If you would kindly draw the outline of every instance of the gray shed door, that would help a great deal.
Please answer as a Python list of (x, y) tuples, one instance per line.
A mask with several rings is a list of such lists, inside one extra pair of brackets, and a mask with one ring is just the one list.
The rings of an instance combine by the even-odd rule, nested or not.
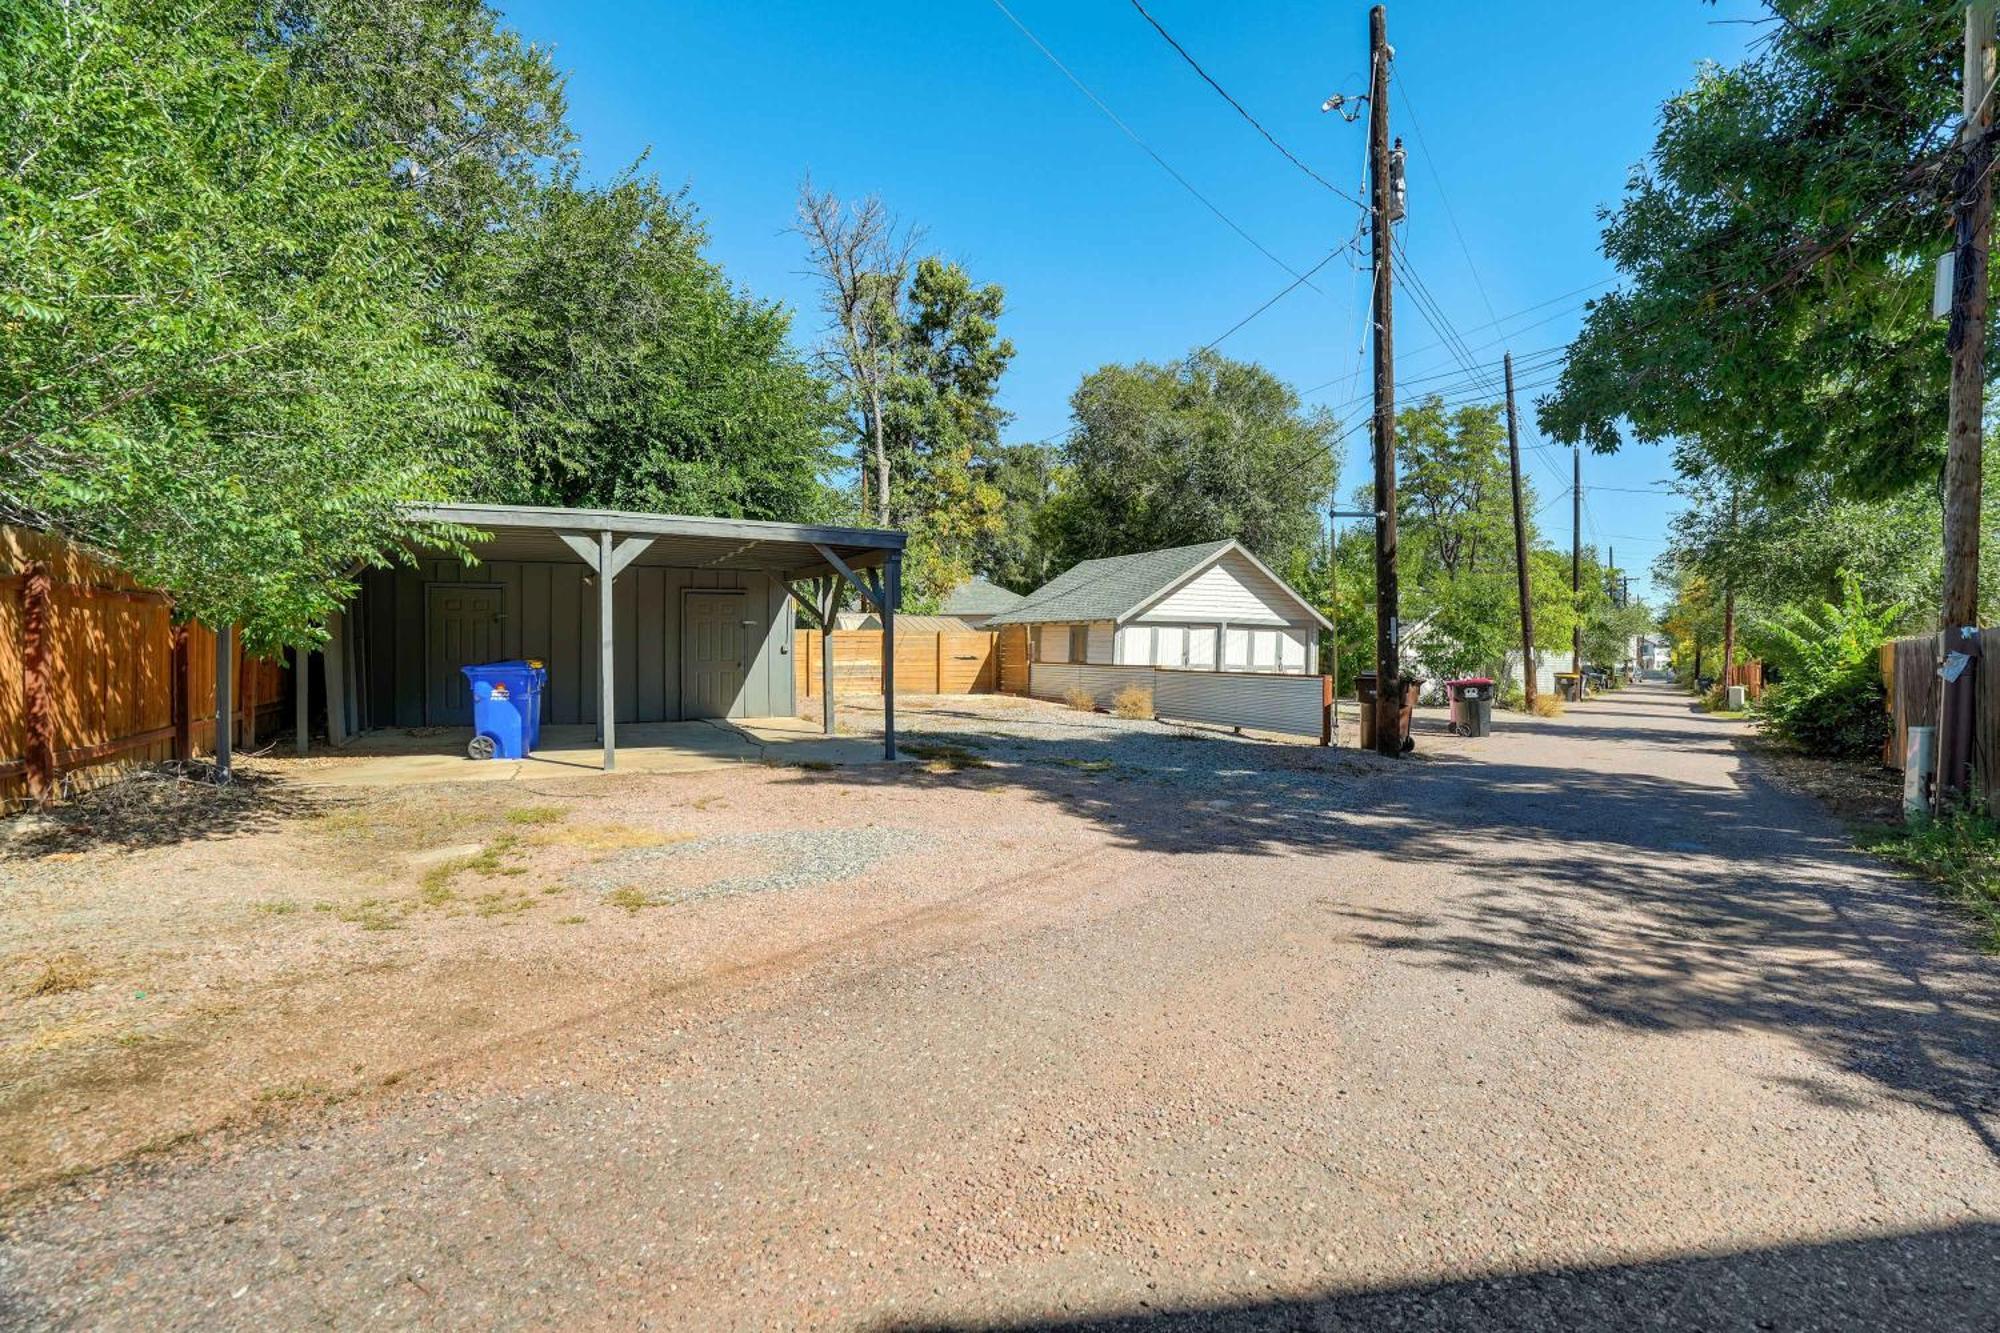
[(743, 716), (743, 692), (748, 646), (745, 625), (747, 602), (743, 592), (711, 591), (688, 591), (683, 600), (682, 649), (683, 716), (689, 718)]
[(502, 658), (502, 590), (489, 586), (433, 584), (427, 586), (426, 720), (429, 725), (470, 725), (471, 699), (461, 668), (466, 665), (496, 660)]

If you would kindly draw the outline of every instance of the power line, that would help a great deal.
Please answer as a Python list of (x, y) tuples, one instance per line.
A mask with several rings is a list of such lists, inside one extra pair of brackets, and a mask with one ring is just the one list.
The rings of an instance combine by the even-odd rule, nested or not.
[(1112, 108), (1075, 74), (1000, 0), (991, 0), (994, 5), (1048, 61), (1128, 138), (1151, 158), (1162, 169), (1215, 216), (1271, 262), (1322, 295), (1327, 295), (1310, 282), (1300, 272), (1267, 248), (1197, 188), (1121, 119)]
[(1430, 152), (1414, 107), (1413, 99), (1403, 85), (1404, 81), (1397, 82), (1396, 89), (1410, 117), (1413, 130), (1420, 150), (1437, 187), (1439, 200), (1443, 208), (1489, 316), (1497, 322), (1498, 318), (1446, 194), (1443, 179)]
[(1201, 348), (1205, 352), (1211, 350), (1286, 297), (1352, 245), (1352, 241), (1334, 249), (1309, 269), (1226, 330)]
[(1274, 148), (1303, 173), (1327, 190), (1368, 213), (1368, 205), (1333, 184), (1297, 156), (1271, 133), (1192, 56), (1138, 0), (1131, 0), (1132, 6), (1194, 71)]

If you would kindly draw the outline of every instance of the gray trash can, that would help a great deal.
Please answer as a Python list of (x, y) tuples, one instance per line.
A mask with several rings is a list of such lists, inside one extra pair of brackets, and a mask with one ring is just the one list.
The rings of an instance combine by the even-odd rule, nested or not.
[(1495, 684), (1491, 678), (1464, 678), (1445, 682), (1450, 709), (1451, 727), (1457, 734), (1470, 737), (1490, 736)]

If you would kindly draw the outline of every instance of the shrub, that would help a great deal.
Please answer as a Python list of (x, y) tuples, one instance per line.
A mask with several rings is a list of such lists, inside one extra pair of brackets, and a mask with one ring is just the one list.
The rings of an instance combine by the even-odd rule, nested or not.
[(1499, 708), (1510, 711), (1524, 711), (1526, 707), (1525, 691), (1519, 684), (1509, 683), (1501, 692), (1497, 702)]
[(1064, 700), (1069, 707), (1077, 711), (1092, 712), (1096, 710), (1096, 702), (1094, 694), (1090, 691), (1079, 686), (1070, 688), (1064, 695)]
[(1152, 691), (1144, 686), (1133, 684), (1122, 688), (1113, 696), (1112, 711), (1117, 717), (1135, 720), (1151, 719), (1154, 715), (1154, 704)]
[(1756, 707), (1772, 734), (1813, 754), (1862, 759), (1879, 756), (1890, 727), (1876, 657), (1878, 645), (1891, 636), (1902, 607), (1870, 607), (1862, 596), (1858, 578), (1844, 574), (1841, 603), (1823, 602), (1818, 609), (1788, 608), (1768, 626), (1783, 673), (1782, 681), (1767, 690)]
[(1556, 693), (1538, 693), (1533, 710), (1534, 715), (1543, 718), (1555, 718), (1563, 715), (1564, 707), (1562, 700)]

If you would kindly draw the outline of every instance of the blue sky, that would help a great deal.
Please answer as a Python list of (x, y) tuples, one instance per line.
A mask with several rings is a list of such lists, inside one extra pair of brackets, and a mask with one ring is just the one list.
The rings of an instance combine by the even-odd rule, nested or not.
[[(669, 186), (685, 185), (712, 233), (710, 253), (738, 283), (797, 310), (796, 337), (809, 342), (822, 324), (798, 238), (787, 233), (801, 176), (843, 194), (877, 193), (942, 251), (1006, 290), (1016, 359), (1003, 389), (1013, 440), (1054, 437), (1068, 425), (1067, 398), (1082, 375), (1106, 362), (1175, 359), (1223, 334), (1293, 279), (1183, 188), (1072, 85), (990, 0), (626, 4), (524, 0), (502, 6), (512, 24), (570, 71), (569, 96), (591, 174), (606, 177), (642, 155)], [(1548, 354), (1576, 330), (1583, 300), (1612, 276), (1598, 249), (1598, 208), (1613, 202), (1652, 141), (1660, 102), (1687, 84), (1699, 60), (1735, 61), (1756, 34), (1750, 0), (1540, 0), (1495, 4), (1434, 0), (1389, 6), (1397, 83), (1391, 122), (1411, 150), (1405, 244), (1413, 271), (1483, 371), (1511, 347), (1525, 398), (1549, 381)], [(1125, 0), (1006, 0), (1009, 9), (1138, 135), (1256, 243), (1301, 273), (1354, 233), (1358, 211), (1291, 164), (1217, 96)], [(1365, 89), (1367, 4), (1279, 1), (1255, 4), (1146, 0), (1147, 9), (1283, 144), (1336, 187), (1358, 190), (1366, 127), (1317, 110), (1327, 94)], [(1256, 360), (1350, 421), (1365, 412), (1366, 366), (1357, 360), (1366, 256), (1350, 251), (1220, 344), (1229, 355)], [(1664, 449), (1636, 445), (1615, 458), (1585, 457), (1587, 539), (1611, 546), (1642, 590), (1671, 502), (1643, 490), (1671, 473)], [(1462, 397), (1477, 393), (1410, 296), (1397, 295), (1401, 396), (1439, 385)], [(1568, 539), (1567, 451), (1530, 450), (1546, 535)], [(1368, 476), (1362, 437), (1351, 436), (1342, 491)]]

